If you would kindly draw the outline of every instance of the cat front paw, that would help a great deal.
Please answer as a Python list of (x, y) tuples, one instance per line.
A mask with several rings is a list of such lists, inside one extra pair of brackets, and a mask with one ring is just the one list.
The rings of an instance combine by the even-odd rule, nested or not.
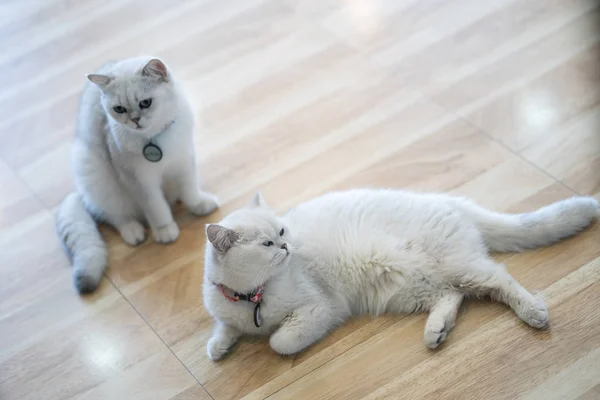
[(174, 221), (169, 224), (158, 228), (153, 231), (154, 236), (156, 243), (167, 244), (176, 241), (179, 235), (179, 229), (176, 223)]
[(138, 221), (132, 220), (118, 227), (118, 231), (125, 242), (131, 246), (138, 246), (146, 240), (146, 230), (144, 226)]
[(531, 296), (531, 299), (522, 302), (519, 308), (515, 310), (520, 318), (529, 325), (538, 329), (543, 329), (548, 327), (549, 323), (548, 309), (542, 299)]
[(198, 201), (194, 204), (189, 205), (188, 207), (191, 213), (198, 216), (205, 216), (210, 214), (216, 210), (219, 206), (218, 198), (214, 195), (206, 192), (201, 192)]
[(425, 345), (430, 349), (435, 349), (447, 338), (449, 331), (446, 327), (443, 321), (440, 321), (436, 323), (427, 323), (425, 329), (424, 337)]
[(298, 340), (294, 336), (287, 333), (283, 331), (276, 331), (270, 338), (270, 345), (273, 350), (277, 353), (281, 355), (291, 355), (297, 353), (303, 349), (298, 347)]
[(229, 351), (230, 347), (228, 341), (221, 340), (219, 337), (213, 337), (208, 340), (207, 346), (207, 355), (211, 360), (216, 361), (222, 359)]

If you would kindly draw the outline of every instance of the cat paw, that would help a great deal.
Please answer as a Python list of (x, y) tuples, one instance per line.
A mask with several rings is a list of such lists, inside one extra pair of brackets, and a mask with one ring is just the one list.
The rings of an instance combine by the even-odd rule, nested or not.
[(216, 361), (222, 359), (229, 351), (229, 347), (227, 342), (221, 340), (217, 337), (213, 337), (208, 340), (207, 346), (207, 355), (211, 360)]
[(205, 216), (210, 214), (216, 210), (219, 206), (218, 198), (214, 195), (204, 192), (200, 192), (200, 200), (195, 204), (189, 206), (189, 209), (192, 214), (199, 216)]
[(146, 230), (144, 226), (139, 222), (134, 220), (119, 226), (118, 230), (121, 236), (126, 243), (132, 246), (137, 246), (142, 243), (146, 240)]
[(283, 334), (282, 332), (275, 332), (270, 338), (270, 345), (273, 350), (277, 353), (281, 355), (291, 355), (296, 353), (302, 350), (298, 348), (298, 341), (293, 339), (291, 336)]
[(425, 345), (430, 349), (434, 349), (438, 347), (447, 338), (449, 331), (445, 326), (444, 321), (440, 321), (437, 323), (428, 323), (425, 328), (424, 339)]
[(520, 318), (526, 323), (531, 326), (538, 329), (542, 329), (548, 326), (549, 317), (547, 308), (543, 301), (543, 300), (534, 297), (532, 301), (524, 302), (518, 310), (517, 313)]
[(171, 222), (171, 223), (167, 225), (154, 230), (154, 238), (157, 243), (166, 244), (176, 241), (179, 235), (179, 228), (175, 222)]

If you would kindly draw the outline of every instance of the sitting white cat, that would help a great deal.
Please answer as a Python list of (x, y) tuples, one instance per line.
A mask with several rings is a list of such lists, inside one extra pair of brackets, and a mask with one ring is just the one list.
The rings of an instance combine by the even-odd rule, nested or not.
[(229, 215), (218, 224), (208, 225), (205, 260), (204, 305), (217, 322), (216, 329), (207, 346), (208, 356), (214, 360), (221, 359), (242, 335), (269, 335), (272, 350), (284, 355), (297, 353), (320, 339), (331, 329), (354, 315), (367, 314), (429, 312), (424, 337), (426, 346), (433, 349), (441, 344), (455, 324), (456, 315), (464, 297), (488, 297), (506, 304), (526, 323), (535, 328), (547, 327), (548, 312), (544, 302), (526, 290), (499, 264), (489, 258), (488, 251), (507, 252), (548, 245), (582, 230), (598, 217), (599, 205), (594, 198), (576, 197), (558, 202), (530, 213), (506, 214), (489, 211), (465, 199), (438, 194), (420, 194), (403, 191), (362, 189), (328, 194), (299, 205), (280, 218), (267, 206), (259, 194), (250, 205)]
[(193, 138), (193, 112), (184, 92), (167, 66), (160, 60), (148, 57), (128, 59), (106, 65), (96, 74), (87, 75), (89, 80), (81, 99), (75, 139), (72, 150), (72, 166), (77, 190), (67, 196), (58, 210), (56, 224), (59, 237), (72, 257), (74, 284), (81, 293), (94, 291), (99, 284), (107, 265), (106, 248), (95, 222), (104, 222), (117, 229), (126, 243), (135, 247), (146, 239), (145, 223), (149, 224), (157, 243), (169, 243), (178, 239), (179, 229), (173, 218), (170, 206), (179, 199), (196, 215), (208, 215), (218, 207), (216, 196), (198, 190), (195, 166)]

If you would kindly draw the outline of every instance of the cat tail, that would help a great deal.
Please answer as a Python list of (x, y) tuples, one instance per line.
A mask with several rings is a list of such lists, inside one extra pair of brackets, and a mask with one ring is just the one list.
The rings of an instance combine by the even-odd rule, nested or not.
[(490, 211), (470, 202), (461, 201), (459, 206), (465, 213), (471, 217), (480, 229), (486, 244), (491, 251), (500, 252), (520, 251), (526, 249), (549, 245), (562, 239), (573, 235), (587, 227), (595, 219), (600, 218), (600, 207), (598, 201), (591, 197), (574, 197), (556, 202), (532, 212), (520, 214), (507, 214)]
[(107, 265), (107, 249), (94, 220), (86, 208), (79, 193), (72, 192), (66, 197), (59, 207), (56, 218), (56, 230), (62, 244), (73, 263), (73, 280), (75, 288), (82, 294), (93, 292), (98, 286), (102, 278)]

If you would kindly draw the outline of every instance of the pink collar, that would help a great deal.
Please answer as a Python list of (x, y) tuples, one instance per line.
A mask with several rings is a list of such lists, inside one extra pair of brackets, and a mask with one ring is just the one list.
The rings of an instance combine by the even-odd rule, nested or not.
[(255, 304), (253, 315), (254, 323), (258, 329), (262, 324), (262, 318), (260, 312), (262, 297), (264, 290), (264, 283), (249, 293), (243, 294), (233, 291), (233, 296), (227, 292), (233, 290), (226, 288), (223, 284), (212, 283), (220, 290), (224, 297), (233, 302), (237, 302), (241, 300), (250, 302)]
[(262, 300), (262, 296), (264, 292), (264, 284), (259, 286), (251, 292), (244, 294), (239, 293), (234, 291), (232, 295), (228, 293), (228, 288), (221, 284), (214, 283), (224, 296), (229, 300), (233, 302), (236, 302), (241, 300), (246, 301), (253, 303), (258, 303)]

